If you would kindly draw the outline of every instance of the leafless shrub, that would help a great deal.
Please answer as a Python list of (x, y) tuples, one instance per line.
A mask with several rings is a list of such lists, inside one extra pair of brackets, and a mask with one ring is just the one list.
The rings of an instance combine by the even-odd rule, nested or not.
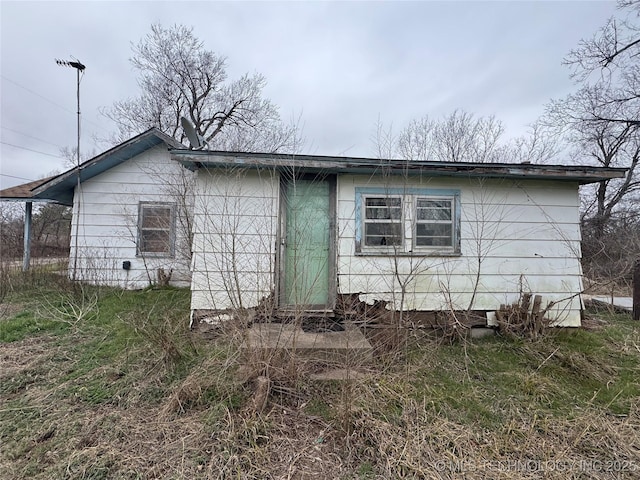
[(469, 322), (464, 320), (469, 316), (469, 311), (458, 311), (449, 309), (436, 316), (436, 329), (441, 342), (450, 344), (459, 343), (467, 340), (470, 330)]
[(168, 418), (173, 415), (185, 413), (194, 407), (204, 404), (208, 392), (214, 391), (214, 398), (218, 401), (223, 401), (233, 395), (235, 391), (242, 387), (242, 382), (237, 380), (232, 374), (237, 366), (233, 360), (233, 352), (228, 352), (232, 358), (225, 358), (219, 355), (214, 355), (206, 359), (198, 366), (175, 388), (162, 407), (160, 413), (163, 418)]
[(160, 361), (166, 366), (173, 367), (177, 365), (183, 360), (192, 356), (196, 351), (196, 346), (194, 342), (188, 325), (189, 321), (186, 312), (182, 315), (177, 317), (166, 313), (157, 304), (146, 312), (132, 311), (123, 320), (133, 326), (135, 332), (147, 340), (150, 346), (156, 353), (161, 355)]
[(79, 285), (78, 288), (60, 292), (54, 296), (43, 296), (39, 314), (41, 317), (51, 319), (60, 322), (66, 323), (73, 327), (77, 327), (83, 322), (95, 318), (99, 312), (97, 291), (93, 290), (88, 290)]
[[(595, 293), (627, 296), (631, 290), (633, 266), (640, 258), (640, 216), (629, 211), (627, 215), (620, 215), (608, 221), (605, 225), (597, 224), (590, 220), (584, 220), (582, 224), (582, 261), (584, 273), (589, 282), (588, 290)], [(603, 228), (604, 232), (600, 232)]]
[(9, 265), (4, 261), (0, 261), (0, 304), (2, 304), (10, 290), (11, 285), (10, 270)]

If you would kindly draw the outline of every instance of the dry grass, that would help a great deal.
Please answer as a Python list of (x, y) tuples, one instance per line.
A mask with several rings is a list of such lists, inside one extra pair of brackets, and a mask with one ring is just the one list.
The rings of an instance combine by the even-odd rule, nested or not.
[[(640, 474), (640, 326), (616, 315), (592, 321), (596, 328), (580, 331), (546, 331), (539, 341), (500, 338), (450, 345), (409, 332), (397, 349), (365, 366), (368, 374), (345, 381), (313, 381), (308, 375), (320, 366), (289, 354), (243, 353), (241, 325), (221, 331), (216, 338), (205, 341), (185, 331), (179, 308), (164, 316), (138, 316), (132, 308), (163, 312), (179, 298), (164, 299), (162, 291), (100, 297), (98, 319), (51, 334), (22, 329), (24, 339), (0, 343), (0, 468), (1, 478), (140, 479), (328, 479), (418, 478), (423, 479), (633, 479)], [(24, 312), (19, 315), (26, 323), (36, 321)], [(20, 322), (11, 318), (12, 329)]]
[[(503, 424), (492, 432), (433, 415), (427, 397), (420, 401), (404, 401), (401, 418), (396, 424), (377, 417), (365, 408), (354, 413), (354, 436), (350, 439), (354, 444), (367, 446), (361, 454), (368, 458), (380, 458), (376, 466), (380, 478), (455, 478), (464, 473), (464, 478), (544, 478), (555, 479), (578, 478), (636, 478), (633, 469), (640, 457), (640, 437), (637, 432), (640, 422), (636, 404), (634, 413), (624, 418), (612, 417), (601, 412), (578, 410), (573, 418), (551, 418), (531, 412), (519, 412), (518, 405), (513, 405), (513, 411), (505, 411)], [(596, 467), (588, 468), (589, 461), (609, 461), (628, 466), (623, 472), (596, 471)]]

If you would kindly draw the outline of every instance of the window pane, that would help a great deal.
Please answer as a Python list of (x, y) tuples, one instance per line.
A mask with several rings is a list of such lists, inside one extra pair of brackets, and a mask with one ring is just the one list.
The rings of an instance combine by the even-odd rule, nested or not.
[(169, 231), (153, 230), (142, 230), (141, 235), (141, 251), (149, 253), (170, 253), (171, 249), (170, 239), (170, 235)]
[(453, 246), (452, 231), (452, 224), (417, 224), (416, 229), (416, 246)]
[(452, 219), (452, 215), (451, 200), (437, 200), (417, 199), (417, 220), (447, 221)]
[(402, 208), (401, 198), (395, 197), (390, 198), (380, 197), (376, 197), (372, 198), (370, 197), (365, 200), (366, 209), (365, 218), (368, 219), (400, 219), (402, 216)]
[(384, 223), (365, 223), (365, 246), (388, 246), (401, 245), (402, 241), (402, 231), (400, 223), (395, 223), (388, 222)]
[(171, 220), (171, 209), (167, 207), (143, 207), (142, 212), (142, 228), (152, 228), (169, 229)]
[(416, 237), (416, 246), (437, 247), (452, 247), (452, 243), (449, 238), (441, 237)]
[(382, 206), (399, 207), (401, 204), (401, 198), (397, 197), (367, 197), (366, 200), (366, 206)]

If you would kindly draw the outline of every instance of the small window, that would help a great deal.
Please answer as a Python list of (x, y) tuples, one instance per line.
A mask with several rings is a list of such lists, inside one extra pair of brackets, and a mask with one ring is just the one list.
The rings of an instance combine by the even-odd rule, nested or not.
[(368, 247), (373, 247), (396, 246), (402, 245), (403, 240), (402, 227), (402, 201), (401, 197), (366, 197), (364, 204), (365, 209), (364, 222), (364, 245)]
[(175, 223), (174, 218), (173, 205), (169, 204), (161, 204), (141, 203), (139, 209), (139, 216), (138, 255), (173, 256), (174, 246)]
[(418, 197), (416, 201), (415, 232), (415, 247), (432, 247), (436, 248), (449, 247), (454, 247), (454, 226), (453, 221), (455, 216), (453, 210), (454, 206), (454, 202), (452, 198), (422, 198)]

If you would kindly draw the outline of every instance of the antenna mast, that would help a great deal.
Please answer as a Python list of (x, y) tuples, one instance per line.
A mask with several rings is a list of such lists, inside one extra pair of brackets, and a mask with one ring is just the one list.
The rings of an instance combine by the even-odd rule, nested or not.
[(72, 274), (72, 280), (75, 281), (77, 272), (78, 244), (80, 214), (80, 185), (81, 181), (80, 176), (80, 122), (81, 115), (80, 106), (80, 73), (84, 71), (86, 67), (79, 61), (68, 61), (56, 59), (56, 63), (61, 66), (65, 66), (75, 68), (77, 72), (77, 137), (76, 160), (77, 186), (76, 187), (77, 201), (75, 233), (74, 238), (74, 259)]

